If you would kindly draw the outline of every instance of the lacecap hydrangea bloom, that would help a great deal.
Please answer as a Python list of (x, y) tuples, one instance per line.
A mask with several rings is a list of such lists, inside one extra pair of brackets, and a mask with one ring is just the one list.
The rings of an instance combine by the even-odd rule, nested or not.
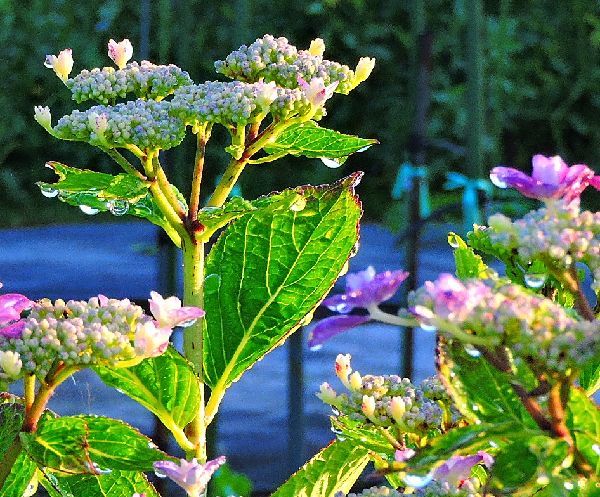
[(350, 363), (350, 355), (339, 354), (335, 366), (336, 374), (348, 391), (339, 394), (327, 383), (323, 383), (317, 396), (335, 409), (336, 416), (347, 416), (352, 420), (383, 427), (395, 426), (404, 432), (424, 435), (433, 430), (445, 431), (461, 421), (461, 414), (456, 410), (441, 383), (434, 377), (425, 379), (419, 386), (414, 386), (409, 379), (394, 375), (386, 376), (362, 375), (357, 371), (353, 372)]
[(549, 299), (536, 294), (521, 286), (503, 281), (473, 279), (462, 281), (449, 274), (442, 274), (437, 280), (426, 282), (424, 286), (409, 295), (409, 309), (420, 322), (427, 327), (438, 329), (440, 333), (450, 338), (460, 335), (461, 341), (486, 347), (505, 346), (516, 356), (535, 366), (561, 374), (567, 374), (571, 369), (578, 370), (590, 361), (600, 359), (600, 320), (587, 321)]

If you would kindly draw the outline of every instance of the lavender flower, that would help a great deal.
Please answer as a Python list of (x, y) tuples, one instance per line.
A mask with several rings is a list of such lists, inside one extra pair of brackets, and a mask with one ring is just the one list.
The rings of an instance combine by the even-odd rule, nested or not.
[(201, 464), (194, 458), (191, 462), (181, 459), (179, 465), (171, 461), (159, 461), (154, 463), (154, 469), (157, 475), (161, 477), (167, 477), (172, 480), (184, 489), (187, 493), (189, 497), (198, 497), (204, 494), (207, 485), (215, 471), (225, 462), (225, 457), (221, 456), (213, 460), (209, 460), (206, 464)]
[[(19, 294), (4, 294), (0, 296), (0, 337), (11, 338), (19, 337), (24, 327), (24, 322), (21, 318), (21, 313), (25, 310), (31, 308), (33, 302), (23, 295)], [(0, 282), (0, 288), (3, 286)]]
[(569, 167), (559, 156), (547, 157), (539, 154), (532, 157), (533, 170), (531, 177), (518, 170), (507, 167), (495, 167), (490, 174), (490, 178), (495, 185), (501, 188), (513, 187), (527, 197), (538, 199), (553, 199), (564, 198), (568, 203), (578, 197), (590, 185), (600, 191), (600, 177), (594, 175), (594, 171), (585, 165), (579, 164)]
[(453, 456), (441, 465), (435, 469), (432, 476), (434, 480), (440, 483), (447, 483), (452, 487), (459, 488), (463, 481), (467, 480), (471, 474), (472, 468), (481, 463), (490, 469), (494, 462), (494, 458), (483, 450), (474, 455), (464, 456)]
[[(344, 314), (351, 312), (355, 308), (363, 308), (372, 310), (379, 304), (391, 298), (409, 274), (403, 271), (387, 271), (377, 274), (371, 265), (366, 270), (355, 273), (351, 273), (346, 276), (346, 290), (344, 294), (335, 295), (324, 300), (322, 304), (334, 311)], [(334, 316), (321, 320), (311, 332), (309, 339), (309, 347), (314, 348), (321, 346), (328, 339), (342, 332), (365, 323), (374, 318), (370, 315), (362, 316), (345, 316)]]

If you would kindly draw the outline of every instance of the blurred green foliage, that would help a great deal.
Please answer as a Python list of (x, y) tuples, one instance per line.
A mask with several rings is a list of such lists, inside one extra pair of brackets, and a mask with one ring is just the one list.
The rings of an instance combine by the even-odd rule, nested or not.
[[(134, 58), (140, 57), (143, 4), (149, 5), (149, 60), (161, 63), (176, 62), (197, 81), (217, 78), (211, 63), (267, 32), (286, 37), (299, 47), (307, 47), (314, 37), (326, 40), (326, 57), (353, 66), (361, 56), (377, 57), (377, 66), (370, 79), (348, 97), (335, 96), (324, 124), (344, 132), (380, 139), (381, 145), (350, 159), (341, 171), (327, 169), (318, 161), (291, 159), (258, 167), (242, 176), (242, 189), (249, 198), (296, 183), (322, 183), (361, 168), (369, 174), (360, 189), (368, 217), (380, 220), (384, 213), (382, 206), (391, 205), (390, 189), (399, 164), (406, 159), (411, 123), (410, 91), (416, 42), (411, 32), (410, 1), (362, 0), (309, 0), (305, 2), (253, 0), (206, 2), (187, 0), (102, 0), (95, 2), (72, 2), (65, 0), (28, 0), (26, 9), (18, 0), (0, 0), (0, 106), (0, 209), (9, 213), (0, 219), (1, 224), (41, 223), (59, 219), (68, 211), (60, 203), (48, 201), (35, 190), (34, 181), (52, 179), (52, 173), (41, 168), (46, 160), (58, 160), (74, 166), (118, 172), (108, 160), (84, 144), (60, 142), (49, 137), (33, 120), (33, 105), (50, 105), (55, 120), (73, 108), (66, 88), (43, 64), (44, 56), (71, 46), (75, 60), (75, 71), (109, 63), (105, 49), (108, 39), (130, 38), (134, 46)], [(500, 0), (484, 2), (485, 134), (484, 141), (485, 163), (491, 168), (499, 162), (527, 169), (533, 153), (560, 154), (569, 162), (585, 162), (597, 170), (596, 147), (600, 140), (600, 93), (600, 3), (594, 0), (574, 0), (569, 2)], [(466, 17), (464, 0), (426, 0), (427, 28), (433, 35), (431, 98), (427, 133), (431, 144), (426, 158), (433, 171), (433, 185), (441, 185), (444, 171), (464, 169), (462, 153), (468, 131), (465, 91)], [(191, 139), (166, 158), (180, 185), (186, 185), (193, 153)], [(226, 162), (215, 145), (209, 151), (208, 182), (220, 174)]]

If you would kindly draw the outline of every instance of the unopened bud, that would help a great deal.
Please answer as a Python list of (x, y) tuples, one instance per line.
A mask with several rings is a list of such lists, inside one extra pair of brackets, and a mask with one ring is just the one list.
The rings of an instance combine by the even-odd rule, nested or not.
[(318, 56), (323, 56), (325, 50), (325, 46), (324, 42), (321, 38), (317, 38), (313, 40), (312, 40), (309, 48), (309, 52), (311, 55)]

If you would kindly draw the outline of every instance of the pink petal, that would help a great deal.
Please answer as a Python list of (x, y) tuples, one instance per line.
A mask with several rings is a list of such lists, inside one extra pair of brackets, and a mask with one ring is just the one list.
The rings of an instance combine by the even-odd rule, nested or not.
[(7, 338), (20, 338), (24, 329), (26, 325), (25, 320), (20, 320), (16, 322), (4, 327), (0, 327), (0, 336)]

